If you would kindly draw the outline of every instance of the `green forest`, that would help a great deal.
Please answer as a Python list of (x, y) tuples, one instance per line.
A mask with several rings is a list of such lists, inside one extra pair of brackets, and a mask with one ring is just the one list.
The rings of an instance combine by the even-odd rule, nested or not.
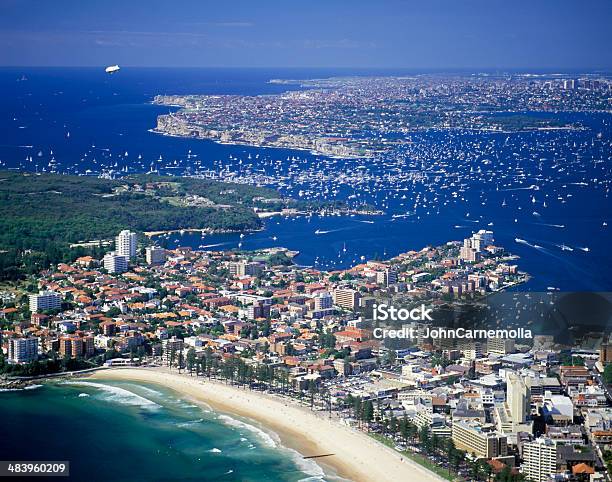
[[(209, 228), (219, 230), (247, 230), (261, 228), (261, 222), (251, 208), (264, 205), (269, 208), (283, 202), (274, 190), (250, 186), (190, 178), (149, 175), (132, 176), (116, 180), (79, 176), (0, 171), (0, 280), (14, 280), (39, 271), (55, 263), (73, 260), (77, 256), (92, 252), (82, 248), (70, 248), (70, 244), (100, 239), (110, 239), (123, 229), (130, 229), (138, 232), (190, 228)], [(225, 207), (183, 206), (168, 202), (167, 197), (180, 197), (188, 194), (201, 196)]]

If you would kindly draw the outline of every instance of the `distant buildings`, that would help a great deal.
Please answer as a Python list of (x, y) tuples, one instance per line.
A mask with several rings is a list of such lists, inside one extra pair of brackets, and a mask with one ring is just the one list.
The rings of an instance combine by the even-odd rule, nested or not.
[(493, 244), (494, 240), (492, 231), (482, 229), (475, 233), (469, 238), (464, 239), (464, 243), (460, 250), (459, 258), (464, 261), (469, 262), (474, 262), (479, 261), (481, 257), (481, 253), (484, 249), (484, 248)]
[(314, 307), (315, 311), (326, 310), (331, 309), (333, 305), (333, 301), (331, 295), (328, 293), (319, 293), (314, 296)]
[(360, 294), (357, 290), (350, 288), (339, 288), (334, 291), (334, 301), (336, 305), (342, 308), (355, 311), (359, 306)]
[(32, 313), (37, 313), (42, 311), (58, 309), (61, 308), (61, 298), (59, 294), (52, 291), (42, 291), (41, 293), (29, 295), (29, 308)]
[(576, 88), (576, 83), (575, 79), (567, 79), (563, 80), (563, 89), (568, 90), (572, 90)]
[(381, 285), (388, 287), (393, 284), (397, 283), (397, 272), (390, 268), (384, 269), (386, 270), (376, 272), (376, 282)]
[(239, 277), (248, 276), (257, 276), (263, 271), (263, 267), (260, 263), (254, 262), (250, 262), (243, 260), (242, 261), (232, 262), (229, 263), (228, 267), (230, 275)]
[(604, 365), (612, 362), (612, 344), (610, 343), (602, 343), (599, 350), (599, 361)]
[(19, 364), (32, 362), (38, 359), (38, 338), (32, 337), (26, 337), (22, 338), (10, 338), (8, 341), (8, 357), (9, 363)]
[(145, 254), (147, 264), (152, 265), (163, 264), (166, 259), (166, 250), (162, 248), (155, 246), (146, 247)]
[(559, 426), (566, 426), (572, 424), (574, 417), (574, 405), (571, 399), (564, 395), (553, 395), (549, 392), (545, 392), (542, 405), (542, 414), (547, 424)]
[[(115, 251), (110, 252), (105, 255), (102, 262), (105, 269), (110, 273), (116, 274), (126, 272), (131, 258), (136, 257), (137, 251), (137, 237), (136, 233), (126, 230), (122, 230), (116, 238), (115, 243)], [(156, 258), (162, 255), (158, 253), (153, 254)]]
[(463, 245), (460, 250), (460, 254), (459, 258), (464, 261), (469, 262), (475, 262), (480, 260), (480, 253), (472, 246), (472, 242), (471, 238), (466, 238)]
[(505, 403), (498, 403), (495, 407), (495, 415), (498, 430), (503, 433), (515, 437), (518, 432), (522, 431), (531, 432), (532, 423), (526, 419), (530, 408), (530, 391), (523, 378), (519, 375), (512, 372), (506, 373), (506, 399)]
[(557, 395), (561, 394), (561, 385), (559, 381), (556, 377), (527, 377), (525, 381), (530, 391), (532, 400), (542, 401), (543, 397), (546, 392)]
[(270, 313), (270, 305), (266, 303), (260, 301), (256, 301), (246, 307), (246, 314), (247, 318), (252, 320), (260, 318), (265, 318), (269, 317)]
[(511, 372), (507, 377), (507, 405), (514, 424), (521, 424), (525, 423), (529, 407), (530, 393), (529, 389), (525, 383), (524, 379), (520, 376)]
[(118, 255), (122, 256), (126, 256), (128, 259), (136, 256), (137, 246), (137, 234), (128, 230), (122, 230), (116, 238), (115, 245), (115, 251)]
[(476, 233), (472, 236), (475, 248), (480, 251), (484, 249), (485, 247), (490, 246), (494, 243), (494, 238), (493, 231), (481, 229)]
[(109, 252), (104, 256), (103, 261), (103, 265), (106, 270), (110, 273), (122, 273), (128, 271), (128, 256), (120, 255), (115, 252)]
[(515, 351), (515, 340), (510, 338), (488, 338), (487, 341), (487, 353), (491, 354), (502, 355), (506, 355)]
[(590, 381), (592, 377), (587, 368), (583, 366), (561, 366), (559, 370), (561, 383), (563, 385), (566, 387), (576, 387), (580, 385), (586, 385)]
[(586, 411), (585, 422), (586, 427), (592, 435), (594, 441), (609, 450), (612, 446), (612, 408), (606, 407), (605, 408), (595, 409), (590, 409)]

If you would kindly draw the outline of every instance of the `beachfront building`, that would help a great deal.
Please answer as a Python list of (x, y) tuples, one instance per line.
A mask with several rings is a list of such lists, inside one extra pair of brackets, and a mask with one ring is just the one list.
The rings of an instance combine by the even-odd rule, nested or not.
[(104, 268), (110, 273), (122, 273), (128, 270), (128, 256), (120, 255), (115, 252), (109, 252), (104, 256), (103, 261)]
[(122, 256), (126, 256), (128, 259), (136, 256), (137, 244), (137, 234), (128, 230), (122, 230), (116, 238), (115, 245), (115, 250), (118, 255)]
[(420, 430), (423, 427), (427, 427), (431, 434), (440, 437), (451, 437), (452, 433), (451, 427), (446, 424), (446, 418), (444, 415), (434, 412), (431, 404), (423, 404), (424, 399), (419, 403), (415, 404), (416, 413), (413, 420)]
[(61, 298), (59, 294), (52, 291), (42, 291), (37, 294), (29, 295), (29, 304), (30, 312), (35, 313), (48, 310), (61, 309)]
[(540, 438), (534, 441), (524, 444), (523, 451), (523, 456), (524, 462), (522, 468), (522, 472), (528, 480), (535, 482), (544, 482), (549, 480), (551, 475), (556, 473), (557, 455), (557, 446), (552, 440), (545, 438)]
[(75, 358), (80, 357), (83, 352), (83, 344), (82, 340), (78, 337), (62, 337), (59, 341), (59, 352), (62, 357)]
[(95, 350), (95, 340), (93, 336), (87, 336), (83, 337), (77, 336), (69, 336), (59, 338), (59, 352), (63, 357), (76, 358), (83, 356), (90, 356), (94, 354)]
[(165, 364), (169, 366), (177, 364), (179, 359), (179, 353), (184, 350), (184, 344), (183, 340), (174, 337), (166, 339), (162, 340), (162, 356)]
[(32, 337), (24, 337), (22, 338), (10, 338), (8, 341), (8, 359), (9, 363), (18, 364), (29, 363), (38, 359), (38, 338)]
[(480, 423), (472, 421), (454, 421), (452, 428), (452, 439), (458, 449), (464, 450), (469, 454), (473, 454), (478, 458), (483, 458), (488, 459), (507, 455), (507, 436), (497, 433), (492, 425), (481, 425)]

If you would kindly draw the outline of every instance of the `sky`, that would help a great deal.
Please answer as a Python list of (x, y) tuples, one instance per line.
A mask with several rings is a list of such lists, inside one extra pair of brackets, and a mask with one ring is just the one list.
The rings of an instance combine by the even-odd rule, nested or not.
[(334, 67), (430, 69), (455, 69), (612, 70), (612, 0), (604, 0), (215, 0), (0, 0), (0, 66), (102, 66), (107, 65), (165, 67)]

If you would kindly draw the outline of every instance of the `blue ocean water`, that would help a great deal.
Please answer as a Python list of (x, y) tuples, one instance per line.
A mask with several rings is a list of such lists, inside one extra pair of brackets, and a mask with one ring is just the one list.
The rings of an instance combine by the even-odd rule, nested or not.
[[(165, 137), (148, 131), (155, 126), (156, 116), (172, 109), (149, 104), (155, 94), (275, 94), (294, 87), (268, 83), (272, 78), (317, 78), (339, 75), (403, 74), (389, 71), (222, 69), (125, 69), (112, 77), (97, 69), (0, 69), (0, 86), (5, 96), (0, 108), (0, 168), (89, 174), (157, 171), (166, 174), (193, 174), (207, 170), (230, 179), (251, 179), (297, 197), (317, 199), (355, 199), (384, 209), (384, 216), (272, 218), (266, 222), (266, 230), (241, 238), (237, 235), (216, 235), (203, 238), (190, 234), (171, 236), (163, 241), (167, 246), (188, 245), (201, 249), (283, 247), (299, 251), (297, 263), (329, 269), (346, 267), (363, 259), (390, 257), (404, 251), (461, 239), (478, 229), (493, 229), (497, 244), (520, 256), (519, 267), (533, 276), (530, 282), (519, 289), (542, 290), (552, 287), (569, 291), (585, 290), (606, 291), (612, 288), (608, 270), (610, 263), (610, 177), (611, 115), (606, 113), (556, 113), (557, 118), (584, 126), (582, 130), (505, 133), (430, 130), (411, 134), (411, 146), (397, 158), (364, 161), (334, 160), (300, 151), (214, 144), (210, 141)], [(420, 170), (428, 173), (425, 182), (410, 178), (407, 173)], [(273, 180), (281, 176), (294, 177), (279, 187)], [(408, 167), (411, 159), (418, 165), (416, 169)]]
[(70, 462), (71, 480), (109, 481), (158, 481), (181, 480), (230, 481), (291, 481), (328, 479), (318, 465), (301, 457), (297, 452), (283, 447), (274, 435), (247, 421), (198, 406), (174, 392), (156, 385), (124, 382), (73, 381), (46, 384), (36, 389), (0, 392), (0, 404), (4, 412), (0, 420), (0, 452), (4, 460), (27, 461), (41, 460)]

